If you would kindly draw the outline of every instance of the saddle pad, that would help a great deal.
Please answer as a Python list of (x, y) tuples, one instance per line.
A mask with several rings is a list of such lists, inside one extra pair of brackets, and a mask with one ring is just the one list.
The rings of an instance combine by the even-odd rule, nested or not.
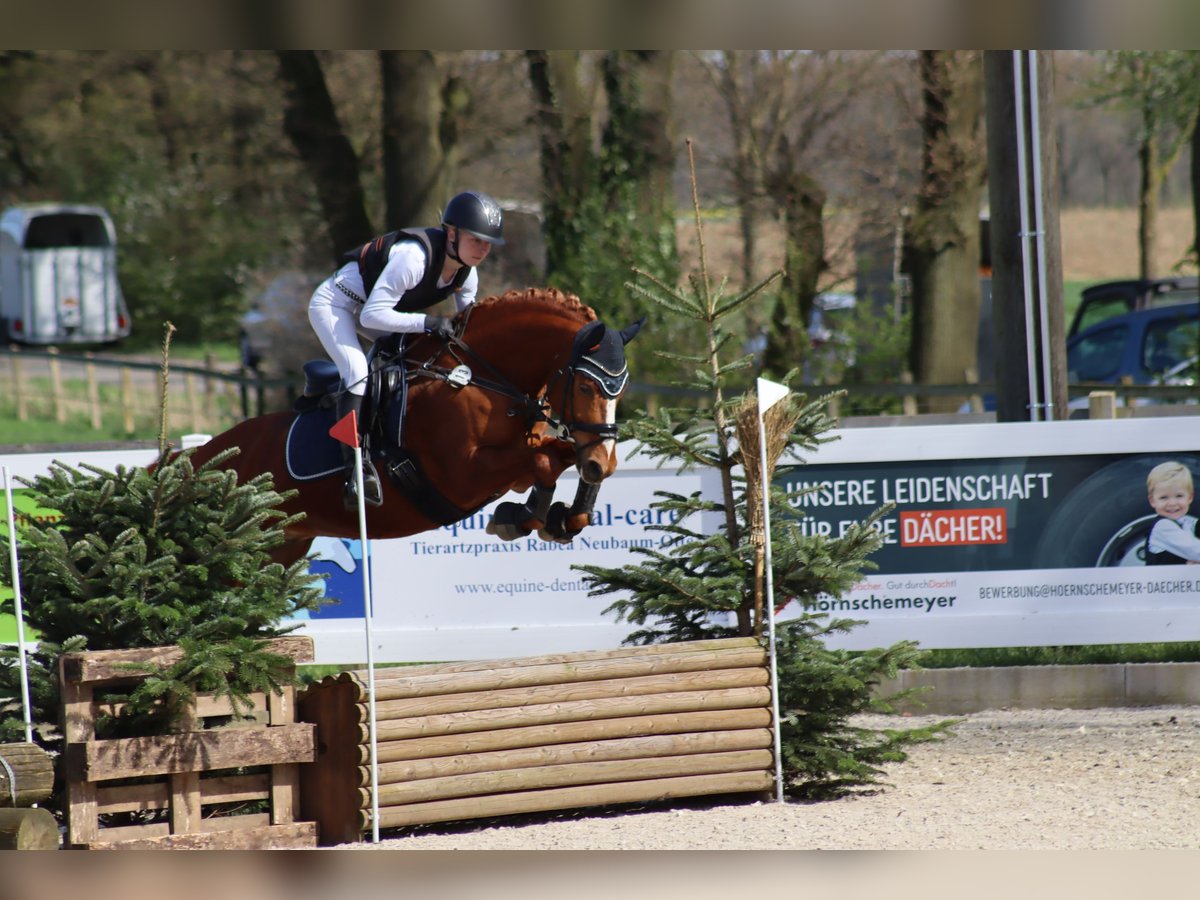
[(298, 481), (313, 480), (345, 471), (339, 442), (328, 434), (334, 424), (336, 413), (332, 407), (319, 407), (296, 415), (289, 429), (285, 443), (285, 461), (289, 476)]

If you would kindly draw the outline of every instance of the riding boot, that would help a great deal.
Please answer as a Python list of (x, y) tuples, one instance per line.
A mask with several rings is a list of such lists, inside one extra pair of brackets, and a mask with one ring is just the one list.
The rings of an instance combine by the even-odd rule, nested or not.
[[(336, 414), (338, 422), (353, 410), (359, 429), (359, 443), (363, 448), (363, 479), (364, 499), (368, 505), (377, 506), (383, 505), (381, 486), (376, 470), (366, 450), (361, 425), (361, 408), (364, 397), (347, 392), (341, 395), (338, 400)], [(346, 509), (358, 509), (357, 480), (354, 465), (354, 448), (342, 443), (341, 448), (347, 475), (343, 495), (343, 501)]]

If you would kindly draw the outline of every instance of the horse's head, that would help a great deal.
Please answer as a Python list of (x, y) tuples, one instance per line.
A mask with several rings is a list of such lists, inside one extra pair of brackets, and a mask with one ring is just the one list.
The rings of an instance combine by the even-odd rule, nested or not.
[(575, 336), (567, 365), (558, 373), (563, 379), (562, 395), (552, 388), (549, 398), (553, 404), (561, 396), (561, 407), (555, 410), (568, 439), (574, 444), (577, 467), (583, 482), (597, 484), (613, 473), (617, 465), (616, 450), (617, 431), (616, 404), (627, 386), (629, 375), (624, 350), (625, 345), (636, 336), (645, 322), (644, 318), (623, 329), (614, 330), (597, 321), (589, 322)]

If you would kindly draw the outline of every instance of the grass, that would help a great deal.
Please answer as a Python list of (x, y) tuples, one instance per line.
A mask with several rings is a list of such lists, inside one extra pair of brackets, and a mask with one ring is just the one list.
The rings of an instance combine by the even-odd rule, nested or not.
[(924, 651), (919, 663), (926, 669), (966, 667), (1009, 667), (1014, 666), (1110, 664), (1133, 663), (1200, 662), (1200, 642), (1173, 642), (1169, 643), (1120, 644), (1080, 646), (1019, 647), (968, 649), (944, 649)]

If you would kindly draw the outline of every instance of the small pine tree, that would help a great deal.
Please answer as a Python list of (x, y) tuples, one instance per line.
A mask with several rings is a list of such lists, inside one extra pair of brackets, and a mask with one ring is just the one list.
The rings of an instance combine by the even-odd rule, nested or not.
[[(655, 508), (671, 512), (671, 524), (650, 527), (666, 535), (659, 548), (637, 548), (646, 561), (615, 568), (579, 565), (592, 596), (627, 592), (606, 610), (640, 627), (626, 641), (641, 644), (764, 634), (764, 602), (782, 605), (792, 598), (814, 599), (820, 594), (839, 595), (858, 580), (881, 541), (872, 525), (885, 509), (836, 538), (806, 534), (796, 524), (796, 494), (770, 488), (774, 597), (762, 598), (763, 542), (758, 485), (771, 479), (759, 477), (757, 404), (753, 397), (728, 397), (732, 387), (753, 365), (750, 356), (726, 362), (722, 356), (732, 336), (721, 323), (766, 287), (779, 273), (731, 298), (711, 289), (706, 268), (703, 235), (693, 173), (693, 192), (701, 272), (691, 278), (690, 291), (679, 290), (641, 272), (652, 287), (628, 286), (670, 313), (700, 324), (707, 352), (699, 357), (661, 353), (694, 373), (693, 385), (711, 399), (707, 408), (663, 408), (653, 415), (642, 413), (629, 426), (644, 452), (684, 470), (707, 467), (720, 473), (722, 499), (658, 491)], [(860, 623), (807, 614), (779, 626), (776, 644), (782, 721), (781, 740), (786, 790), (790, 795), (814, 800), (877, 784), (882, 763), (905, 759), (904, 745), (929, 738), (948, 723), (925, 729), (876, 730), (854, 726), (851, 718), (860, 712), (891, 712), (889, 701), (874, 696), (874, 686), (900, 668), (916, 666), (917, 647), (908, 642), (864, 653), (830, 650), (822, 640), (830, 634), (848, 631)], [(835, 424), (826, 411), (829, 396), (814, 401), (793, 393), (767, 413), (769, 467), (786, 447), (812, 452)], [(724, 527), (704, 531), (695, 522), (704, 513), (719, 515)]]
[[(270, 552), (283, 543), (284, 529), (296, 520), (278, 508), (291, 495), (275, 492), (269, 473), (238, 483), (236, 474), (219, 468), (235, 449), (193, 468), (190, 450), (172, 454), (166, 444), (166, 360), (172, 326), (168, 323), (163, 366), (164, 394), (159, 456), (154, 466), (105, 470), (86, 464), (77, 469), (54, 461), (48, 474), (26, 481), (37, 504), (59, 515), (25, 522), (18, 543), (25, 623), (37, 632), (37, 648), (27, 654), (32, 712), (40, 740), (50, 746), (58, 741), (52, 730), (59, 717), (58, 658), (62, 653), (177, 645), (185, 651), (178, 664), (154, 670), (127, 696), (129, 718), (155, 721), (158, 728), (167, 729), (198, 692), (229, 696), (236, 709), (244, 708), (250, 691), (276, 691), (291, 682), (292, 660), (266, 650), (267, 641), (295, 630), (279, 623), (300, 610), (317, 610), (323, 598), (302, 560), (288, 567), (270, 561)], [(0, 742), (19, 739), (24, 724), (17, 704), (5, 701), (20, 696), (17, 649), (0, 647)], [(11, 584), (8, 536), (0, 542), (0, 583)], [(0, 612), (14, 612), (13, 599), (0, 601)]]
[[(130, 696), (130, 713), (173, 719), (198, 692), (213, 692), (241, 703), (251, 691), (280, 689), (290, 660), (264, 650), (267, 641), (294, 629), (279, 627), (280, 620), (302, 609), (317, 609), (322, 599), (302, 561), (288, 567), (270, 562), (269, 552), (282, 543), (283, 529), (291, 520), (276, 508), (286, 498), (272, 489), (269, 473), (238, 485), (236, 474), (218, 468), (226, 453), (195, 469), (187, 451), (162, 459), (152, 469), (119, 467), (112, 473), (86, 464), (78, 469), (54, 462), (49, 473), (27, 482), (40, 506), (60, 512), (61, 518), (24, 524), (19, 545), (25, 620), (38, 634), (37, 648), (28, 657), (35, 722), (50, 725), (58, 720), (57, 658), (65, 652), (179, 645), (185, 652), (178, 664), (150, 674)], [(16, 654), (12, 647), (0, 650), (0, 696), (18, 697)], [(0, 741), (9, 740), (23, 727), (19, 716), (0, 714)], [(0, 573), (10, 583), (7, 538)], [(5, 600), (0, 610), (12, 612), (12, 600)]]

